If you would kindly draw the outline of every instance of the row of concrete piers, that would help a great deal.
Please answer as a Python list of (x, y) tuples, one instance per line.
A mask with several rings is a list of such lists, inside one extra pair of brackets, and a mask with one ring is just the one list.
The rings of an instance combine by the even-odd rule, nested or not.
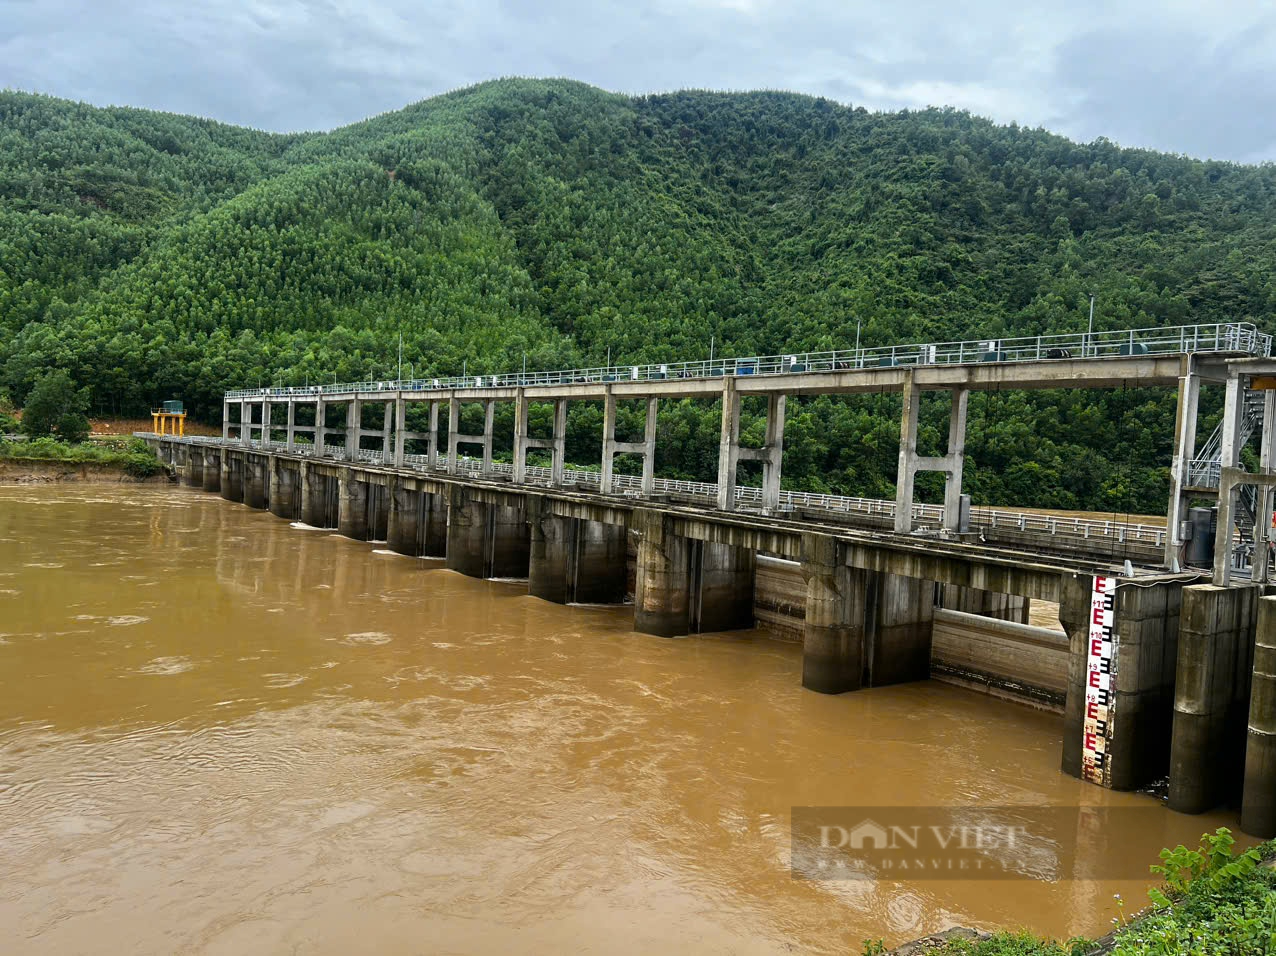
[(635, 631), (672, 636), (752, 627), (759, 555), (788, 559), (801, 568), (802, 686), (828, 695), (928, 677), (934, 619), (940, 593), (957, 594), (965, 610), (1022, 621), (1028, 598), (1056, 601), (1070, 642), (1061, 767), (1067, 772), (1113, 790), (1137, 790), (1167, 779), (1167, 804), (1179, 812), (1198, 813), (1226, 804), (1242, 805), (1241, 829), (1260, 837), (1276, 836), (1276, 596), (1268, 583), (1216, 585), (1192, 574), (1147, 574), (1129, 578), (1103, 569), (1075, 569), (976, 545), (902, 540), (856, 530), (832, 530), (769, 517), (715, 514), (666, 503), (313, 459), (254, 449), (159, 438), (154, 447), (183, 474), (187, 483), (277, 515), (362, 540), (382, 540), (400, 554), (444, 558), (448, 568), (473, 577), (527, 579), (530, 594), (557, 603), (621, 603), (633, 592)]
[[(445, 559), (448, 568), (472, 577), (527, 579), (530, 595), (557, 603), (622, 604), (631, 590), (628, 574), (631, 534), (637, 545), (633, 588), (636, 631), (665, 637), (753, 628), (756, 548), (676, 534), (663, 513), (638, 509), (595, 509), (593, 518), (555, 513), (538, 494), (516, 495), (454, 483), (437, 488), (431, 481), (342, 464), (292, 459), (281, 455), (189, 445), (180, 468), (186, 483), (285, 518), (361, 540), (379, 540), (400, 554)], [(935, 583), (930, 581), (847, 567), (833, 540), (812, 534), (800, 556), (806, 596), (803, 685), (829, 694), (928, 677)]]

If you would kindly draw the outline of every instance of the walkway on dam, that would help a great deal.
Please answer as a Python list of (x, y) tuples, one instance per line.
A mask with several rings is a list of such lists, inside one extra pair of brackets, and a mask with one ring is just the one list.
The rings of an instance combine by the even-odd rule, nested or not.
[[(727, 511), (750, 509), (773, 515), (811, 513), (902, 533), (994, 533), (997, 539), (1050, 552), (1115, 558), (1174, 570), (1183, 564), (1189, 494), (1215, 494), (1221, 482), (1221, 427), (1206, 445), (1207, 458), (1195, 457), (1197, 402), (1201, 382), (1226, 385), (1234, 362), (1269, 356), (1273, 340), (1251, 325), (1236, 323), (1013, 339), (930, 344), (655, 365), (230, 391), (223, 400), (223, 439), (249, 447), (281, 448), (291, 453), (492, 477), (506, 475), (517, 484), (573, 485), (640, 497), (676, 495)], [(979, 390), (1109, 388), (1128, 386), (1177, 388), (1180, 407), (1166, 523), (1055, 517), (1010, 509), (974, 509), (962, 490), (969, 392)], [(903, 396), (896, 502), (781, 491), (786, 400), (793, 397), (898, 392)], [(706, 483), (659, 480), (654, 475), (659, 400), (691, 396), (722, 402), (718, 482)], [(569, 470), (564, 462), (569, 401), (599, 401), (605, 406), (599, 472)], [(947, 450), (937, 457), (919, 454), (917, 437), (921, 392), (942, 390), (951, 396)], [(512, 464), (493, 461), (494, 406), (502, 401), (515, 404)], [(766, 401), (766, 435), (760, 448), (740, 443), (741, 403), (752, 396)], [(646, 425), (641, 441), (616, 440), (617, 402), (646, 402)], [(915, 476), (927, 471), (944, 475), (944, 504), (928, 505), (915, 501)], [(552, 436), (538, 439), (528, 434), (529, 407), (537, 402), (554, 406)], [(483, 406), (483, 433), (461, 434), (461, 408), (469, 403)], [(641, 458), (642, 476), (617, 476), (612, 463), (619, 453)], [(741, 461), (761, 465), (761, 487), (746, 486), (737, 481)], [(409, 428), (408, 409), (414, 404), (428, 405), (428, 427)], [(382, 428), (364, 428), (364, 405), (384, 405)], [(550, 454), (551, 467), (538, 470), (527, 463), (533, 448)], [(330, 423), (332, 405), (344, 406), (344, 426)], [(479, 448), (477, 470), (459, 448)], [(1247, 422), (1262, 421), (1262, 397)], [(447, 430), (441, 433), (439, 415), (447, 405)], [(286, 407), (286, 422), (276, 422), (275, 408)], [(308, 423), (298, 419), (298, 408), (307, 408)]]

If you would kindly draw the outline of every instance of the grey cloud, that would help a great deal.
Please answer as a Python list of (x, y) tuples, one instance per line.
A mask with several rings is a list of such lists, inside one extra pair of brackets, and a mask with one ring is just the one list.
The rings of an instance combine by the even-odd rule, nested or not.
[(1058, 114), (1059, 123), (1089, 139), (1103, 134), (1130, 144), (1206, 157), (1253, 161), (1276, 158), (1276, 33), (1275, 12), (1258, 23), (1241, 25), (1212, 43), (1198, 33), (1150, 27), (1117, 34), (1087, 33), (1073, 38), (1061, 48), (1059, 83), (1078, 93), (1074, 107)]
[(784, 88), (882, 109), (951, 104), (1005, 122), (1048, 126), (1066, 135), (1241, 160), (1276, 159), (1272, 97), (1276, 52), (1271, 18), (1254, 22), (1243, 0), (1217, 0), (1208, 21), (1186, 0), (1134, 0), (1124, 14), (1091, 0), (1068, 6), (1042, 0), (993, 0), (977, 5), (918, 0), (867, 2), (752, 0), (473, 0), (224, 0), (209, 5), (165, 0), (0, 0), (0, 85), (81, 99), (186, 112), (274, 130), (329, 129), (463, 85), (502, 75), (567, 76), (629, 94), (696, 86), (721, 89)]

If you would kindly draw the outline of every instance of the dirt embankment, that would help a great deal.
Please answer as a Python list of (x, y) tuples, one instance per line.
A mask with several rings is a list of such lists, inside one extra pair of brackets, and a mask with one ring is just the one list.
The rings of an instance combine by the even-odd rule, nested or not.
[[(91, 434), (95, 436), (127, 436), (139, 431), (148, 432), (152, 430), (154, 424), (150, 418), (95, 418), (90, 418)], [(221, 428), (200, 423), (187, 419), (185, 426), (185, 435), (192, 436), (221, 437)]]
[(0, 459), (0, 485), (60, 483), (69, 482), (94, 483), (142, 483), (165, 484), (171, 480), (165, 472), (149, 478), (140, 479), (127, 475), (121, 466), (94, 462), (82, 463), (32, 459)]

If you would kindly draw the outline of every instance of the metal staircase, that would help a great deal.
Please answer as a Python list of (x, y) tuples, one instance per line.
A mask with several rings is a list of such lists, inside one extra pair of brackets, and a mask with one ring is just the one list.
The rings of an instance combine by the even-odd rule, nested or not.
[[(1221, 421), (1190, 464), (1189, 484), (1199, 488), (1218, 488), (1221, 480), (1223, 423)], [(1244, 559), (1238, 565), (1247, 565), (1253, 550), (1253, 531), (1257, 515), (1257, 491), (1253, 485), (1242, 485), (1236, 498), (1237, 513), (1234, 519), (1239, 531), (1239, 543), (1236, 549)], [(1238, 440), (1240, 447), (1244, 447), (1255, 433), (1261, 432), (1264, 416), (1265, 392), (1245, 389), (1243, 393), (1242, 419)]]

